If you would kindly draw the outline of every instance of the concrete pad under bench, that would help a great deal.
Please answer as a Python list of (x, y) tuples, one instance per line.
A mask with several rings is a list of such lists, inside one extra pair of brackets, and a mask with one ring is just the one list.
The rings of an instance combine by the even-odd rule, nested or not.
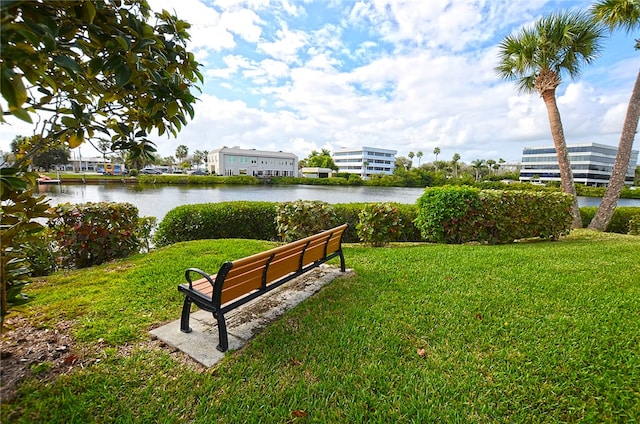
[[(302, 275), (244, 305), (225, 314), (229, 339), (229, 349), (234, 350), (240, 349), (250, 339), (277, 318), (304, 300), (317, 292), (326, 284), (336, 278), (352, 275), (353, 271), (349, 269), (341, 273), (339, 267), (323, 264), (317, 268)], [(199, 310), (191, 314), (191, 333), (184, 333), (180, 331), (180, 317), (181, 303), (175, 306), (178, 319), (161, 327), (151, 330), (152, 336), (175, 348), (179, 349), (206, 367), (212, 367), (224, 357), (224, 353), (215, 349), (219, 342), (218, 335), (217, 323), (210, 312)]]

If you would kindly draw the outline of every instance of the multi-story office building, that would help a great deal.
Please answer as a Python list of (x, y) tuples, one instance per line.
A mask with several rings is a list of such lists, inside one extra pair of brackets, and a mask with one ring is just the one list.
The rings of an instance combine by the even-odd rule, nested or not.
[(224, 176), (243, 175), (254, 176), (260, 178), (283, 176), (296, 177), (298, 174), (298, 160), (297, 156), (291, 153), (266, 151), (262, 151), (253, 149), (242, 149), (238, 147), (227, 148), (223, 147), (209, 153), (207, 166), (210, 173)]
[[(595, 143), (586, 143), (584, 144), (567, 145), (570, 163), (573, 174), (574, 182), (592, 186), (607, 186), (610, 178), (617, 153), (617, 147)], [(524, 181), (539, 181), (544, 183), (551, 181), (560, 181), (560, 174), (556, 151), (554, 146), (523, 148), (522, 164), (519, 180)], [(626, 184), (633, 185), (634, 173), (638, 158), (638, 151), (633, 149), (631, 156), (625, 180)]]
[(395, 168), (395, 157), (397, 151), (393, 150), (369, 147), (361, 147), (357, 148), (345, 148), (334, 151), (333, 156), (334, 162), (339, 168), (339, 173), (346, 173), (357, 174), (366, 179), (372, 175), (379, 174), (392, 175)]

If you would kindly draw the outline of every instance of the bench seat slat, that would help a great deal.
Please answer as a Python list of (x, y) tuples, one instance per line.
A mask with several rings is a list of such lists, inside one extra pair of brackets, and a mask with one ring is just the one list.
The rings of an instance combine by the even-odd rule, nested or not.
[[(193, 282), (193, 290), (195, 290), (207, 295), (211, 296), (213, 291), (213, 288), (209, 282), (209, 281), (204, 278), (203, 278)], [(214, 275), (210, 277), (215, 281), (215, 275)]]
[(222, 296), (221, 303), (224, 303), (260, 288), (262, 286), (264, 266), (263, 264), (261, 267), (248, 270), (248, 271), (232, 275), (228, 275), (225, 279), (225, 283), (222, 292)]

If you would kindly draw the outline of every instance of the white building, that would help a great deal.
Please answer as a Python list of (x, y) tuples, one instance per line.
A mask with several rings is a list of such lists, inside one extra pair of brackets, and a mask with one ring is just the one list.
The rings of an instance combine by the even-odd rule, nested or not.
[(227, 148), (227, 146), (219, 149), (209, 152), (207, 166), (210, 173), (216, 175), (230, 176), (239, 175), (247, 175), (262, 178), (283, 176), (294, 177), (298, 176), (298, 160), (297, 156), (291, 153), (281, 152), (263, 151), (252, 149), (242, 149), (238, 147)]
[(369, 147), (364, 146), (357, 148), (345, 148), (334, 151), (333, 156), (334, 163), (340, 168), (338, 172), (342, 173), (359, 174), (364, 180), (375, 174), (393, 175), (395, 167), (395, 158), (397, 151), (393, 150)]
[[(97, 172), (98, 164), (104, 163), (104, 159), (101, 157), (96, 157), (82, 156), (73, 151), (72, 150), (73, 155), (69, 158), (69, 162), (65, 165), (56, 165), (54, 170), (61, 171), (76, 172), (80, 173), (89, 172)], [(110, 163), (110, 160), (107, 159), (106, 163)]]
[(334, 170), (329, 168), (313, 167), (303, 167), (300, 171), (301, 176), (307, 178), (330, 178), (334, 175)]
[[(586, 144), (566, 145), (573, 174), (574, 182), (592, 186), (607, 186), (610, 178), (617, 153), (617, 147), (594, 143), (584, 143)], [(523, 149), (522, 164), (519, 181), (538, 181), (543, 182), (560, 181), (560, 174), (556, 151), (554, 146), (543, 146)], [(638, 160), (638, 150), (632, 150), (628, 169), (626, 174), (625, 183), (629, 185), (633, 185), (635, 168)]]

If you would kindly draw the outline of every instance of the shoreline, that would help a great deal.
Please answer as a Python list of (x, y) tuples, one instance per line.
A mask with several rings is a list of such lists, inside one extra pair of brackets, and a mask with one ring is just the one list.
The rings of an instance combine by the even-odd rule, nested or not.
[[(252, 177), (241, 176), (237, 177), (205, 176), (199, 176), (184, 174), (173, 174), (126, 176), (117, 175), (113, 176), (90, 173), (83, 174), (53, 173), (41, 173), (57, 181), (53, 183), (46, 183), (37, 185), (92, 185), (121, 184), (126, 186), (137, 185), (143, 186), (148, 185), (165, 185), (169, 186), (178, 185), (210, 186), (233, 185), (257, 185), (302, 186), (307, 185), (311, 186), (352, 187), (357, 185), (349, 184), (338, 184), (332, 181), (325, 182), (314, 179), (303, 182), (288, 182), (268, 180), (258, 180)], [(580, 189), (577, 185), (579, 197), (603, 198), (605, 187), (584, 187)], [(631, 190), (627, 188), (622, 191), (619, 199), (640, 199), (640, 190)], [(425, 187), (389, 186), (397, 188), (427, 188)], [(364, 183), (356, 186), (382, 187), (378, 185), (371, 185)], [(536, 186), (535, 188), (523, 187), (523, 189), (541, 190)], [(542, 189), (559, 190), (559, 188), (544, 187)], [(509, 184), (504, 184), (504, 189), (509, 189)], [(478, 188), (483, 189), (479, 183)]]

